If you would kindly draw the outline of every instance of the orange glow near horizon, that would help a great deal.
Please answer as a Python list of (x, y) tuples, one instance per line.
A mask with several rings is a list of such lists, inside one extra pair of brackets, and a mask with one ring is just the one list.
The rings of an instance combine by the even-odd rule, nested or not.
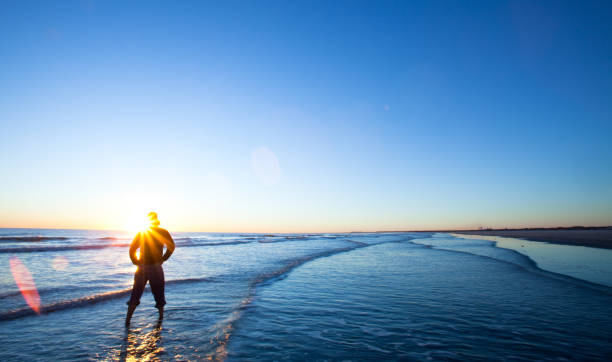
[(370, 232), (382, 231), (457, 230), (476, 230), (484, 226), (495, 229), (503, 228), (567, 227), (576, 225), (589, 226), (608, 226), (609, 220), (566, 219), (523, 222), (519, 219), (513, 219), (505, 223), (487, 222), (475, 223), (468, 216), (456, 221), (452, 217), (438, 218), (425, 216), (406, 217), (407, 222), (402, 222), (401, 218), (371, 220), (330, 217), (322, 221), (313, 216), (291, 217), (290, 212), (281, 216), (253, 214), (239, 210), (235, 212), (227, 209), (211, 210), (206, 209), (198, 210), (188, 205), (179, 203), (175, 205), (169, 202), (160, 204), (146, 203), (143, 196), (109, 207), (101, 208), (94, 213), (84, 212), (77, 217), (72, 217), (49, 214), (42, 215), (34, 214), (28, 216), (16, 214), (3, 218), (0, 228), (89, 229), (94, 230), (124, 231), (133, 236), (140, 231), (146, 230), (150, 223), (146, 216), (152, 210), (157, 211), (162, 227), (172, 232), (259, 233), (342, 233), (355, 231)]
[(16, 257), (10, 257), (10, 269), (14, 279), (23, 297), (28, 305), (35, 313), (40, 314), (40, 297), (32, 277), (27, 267)]
[[(324, 212), (292, 206), (273, 206), (256, 203), (241, 203), (220, 192), (218, 196), (216, 191), (223, 188), (213, 183), (203, 189), (204, 195), (182, 195), (179, 191), (174, 192), (163, 190), (155, 192), (146, 188), (127, 188), (122, 192), (105, 194), (94, 200), (90, 207), (76, 210), (60, 208), (33, 210), (29, 212), (0, 212), (0, 227), (11, 228), (89, 229), (96, 230), (125, 231), (132, 236), (148, 227), (150, 222), (146, 217), (149, 211), (157, 211), (162, 227), (172, 232), (287, 233), (341, 233), (355, 231), (369, 232), (382, 231), (447, 230), (475, 230), (481, 227), (500, 228), (550, 227), (582, 225), (593, 226), (610, 224), (604, 213), (596, 219), (586, 216), (577, 218), (561, 215), (549, 215), (539, 216), (528, 213), (501, 212), (493, 218), (489, 215), (452, 214), (449, 210), (438, 216), (439, 212), (430, 208), (421, 213), (408, 210), (401, 215), (378, 215), (372, 210), (372, 217), (363, 217), (358, 211), (338, 209)], [(266, 185), (268, 192), (275, 185)], [(507, 221), (502, 223), (494, 218)]]

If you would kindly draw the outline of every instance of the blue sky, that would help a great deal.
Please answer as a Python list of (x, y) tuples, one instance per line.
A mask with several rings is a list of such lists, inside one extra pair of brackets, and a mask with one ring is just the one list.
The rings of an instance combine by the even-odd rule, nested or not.
[(515, 1), (451, 2), (443, 1), (157, 2), (66, 1), (58, 2), (3, 1), (0, 5), (0, 162), (0, 227), (124, 228), (126, 222), (154, 208), (165, 226), (178, 230), (288, 232), (577, 225), (612, 225), (612, 71), (612, 6), (609, 2)]

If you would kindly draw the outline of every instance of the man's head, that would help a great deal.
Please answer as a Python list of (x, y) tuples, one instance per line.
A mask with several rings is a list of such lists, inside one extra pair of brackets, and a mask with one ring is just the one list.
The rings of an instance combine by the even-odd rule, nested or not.
[(160, 225), (160, 221), (158, 219), (157, 213), (155, 212), (149, 212), (149, 214), (147, 216), (151, 224), (151, 225), (156, 226)]

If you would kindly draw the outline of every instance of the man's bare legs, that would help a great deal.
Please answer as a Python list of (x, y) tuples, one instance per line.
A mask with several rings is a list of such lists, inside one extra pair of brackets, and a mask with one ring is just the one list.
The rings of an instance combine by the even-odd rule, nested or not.
[(158, 310), (159, 315), (158, 322), (161, 322), (163, 319), (164, 311), (164, 307), (162, 306), (163, 307), (159, 307)]
[(130, 322), (133, 314), (137, 306), (138, 305), (131, 305), (131, 304), (127, 306), (129, 307), (128, 308), (125, 323), (125, 325), (126, 327), (130, 325)]

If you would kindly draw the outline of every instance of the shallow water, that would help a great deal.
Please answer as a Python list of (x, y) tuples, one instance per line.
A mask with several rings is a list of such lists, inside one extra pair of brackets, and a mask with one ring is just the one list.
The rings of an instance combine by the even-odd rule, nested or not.
[(574, 277), (580, 279), (607, 286), (612, 288), (612, 249), (605, 249), (570, 245), (554, 244), (546, 242), (531, 241), (522, 239), (504, 237), (472, 235), (452, 235), (462, 238), (485, 240), (489, 240), (495, 242), (497, 247), (513, 250), (525, 255), (535, 262), (539, 268), (549, 271)]
[[(164, 266), (166, 277), (166, 316), (162, 325), (157, 327), (153, 296), (147, 291), (128, 331), (122, 325), (134, 269), (127, 254), (128, 235), (122, 233), (64, 230), (28, 230), (0, 229), (0, 300), (0, 326), (1, 360), (100, 359), (112, 360), (139, 359), (256, 359), (277, 360), (316, 359), (497, 359), (605, 359), (612, 356), (605, 337), (612, 332), (612, 289), (542, 270), (526, 256), (484, 241), (459, 239), (449, 235), (418, 233), (285, 235), (172, 233), (178, 245), (175, 254)], [(17, 287), (9, 264), (16, 259), (30, 272), (40, 298), (40, 316), (31, 310)]]

